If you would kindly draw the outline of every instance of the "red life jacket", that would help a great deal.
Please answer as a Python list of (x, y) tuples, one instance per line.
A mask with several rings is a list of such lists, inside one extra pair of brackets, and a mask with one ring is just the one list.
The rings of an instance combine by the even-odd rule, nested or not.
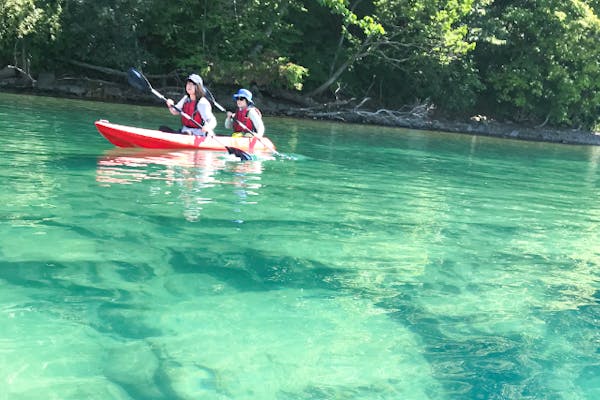
[(193, 122), (186, 118), (182, 115), (181, 119), (182, 125), (187, 127), (194, 128), (199, 128), (204, 125), (204, 121), (202, 117), (198, 111), (197, 108), (198, 101), (192, 100), (188, 97), (184, 103), (182, 109), (183, 112), (192, 117), (195, 121), (199, 123), (199, 125), (197, 125)]
[(241, 126), (241, 125), (238, 121), (245, 125), (251, 132), (257, 132), (251, 120), (248, 115), (250, 108), (254, 108), (258, 113), (261, 117), (261, 113), (259, 109), (253, 106), (249, 106), (244, 109), (239, 109), (236, 111), (235, 118), (233, 126), (233, 132), (247, 132), (247, 129)]

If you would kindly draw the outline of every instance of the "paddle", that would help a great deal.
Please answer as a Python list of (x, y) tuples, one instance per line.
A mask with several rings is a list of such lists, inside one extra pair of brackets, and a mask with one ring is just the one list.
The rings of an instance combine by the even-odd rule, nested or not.
[(234, 118), (235, 121), (244, 129), (254, 137), (256, 138), (267, 148), (275, 155), (278, 156), (283, 157), (283, 155), (261, 140), (261, 137), (256, 135), (255, 133), (248, 128), (245, 124), (238, 120)]
[[(127, 78), (130, 85), (143, 92), (149, 91), (157, 97), (166, 102), (169, 99), (153, 88), (145, 76), (134, 68), (133, 67), (128, 70)], [(227, 146), (213, 136), (213, 139), (223, 146), (227, 150), (229, 154), (233, 154), (243, 160), (252, 160), (255, 158), (248, 153), (238, 148)], [(173, 108), (181, 114), (185, 118), (191, 121), (200, 128), (202, 127), (199, 123), (190, 116), (174, 105)], [(220, 109), (222, 108), (215, 102), (216, 106)], [(214, 99), (213, 94), (209, 95)]]
[[(257, 135), (252, 131), (244, 124), (240, 121), (236, 119), (235, 121), (244, 129), (254, 137), (258, 139), (263, 145), (271, 151), (274, 155), (283, 157), (283, 155), (261, 140), (261, 137)], [(219, 104), (216, 100), (213, 95), (209, 90), (209, 89), (205, 87), (205, 91), (210, 101), (222, 112), (226, 112), (226, 109)]]

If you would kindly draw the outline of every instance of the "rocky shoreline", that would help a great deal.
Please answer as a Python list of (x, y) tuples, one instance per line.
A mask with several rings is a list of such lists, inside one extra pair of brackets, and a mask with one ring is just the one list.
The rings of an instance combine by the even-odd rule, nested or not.
[(427, 117), (421, 118), (402, 117), (394, 118), (391, 122), (381, 118), (373, 117), (373, 113), (359, 113), (355, 110), (341, 111), (334, 113), (327, 113), (331, 117), (325, 118), (319, 114), (315, 117), (313, 112), (307, 112), (303, 109), (290, 109), (284, 115), (305, 118), (335, 120), (351, 123), (357, 123), (407, 128), (421, 130), (446, 132), (523, 140), (576, 145), (600, 145), (600, 132), (595, 132), (573, 129), (559, 129), (522, 126), (510, 123), (502, 123), (488, 120), (478, 117), (472, 118), (467, 122), (441, 120)]
[[(530, 127), (488, 120), (484, 117), (476, 116), (467, 121), (446, 121), (433, 118), (427, 113), (396, 112), (387, 110), (367, 111), (362, 108), (312, 104), (300, 104), (282, 96), (271, 96), (261, 93), (255, 93), (256, 101), (265, 115), (303, 118), (416, 129), (489, 136), (514, 139), (580, 145), (600, 145), (600, 132), (595, 132), (572, 129), (556, 129), (544, 127)], [(17, 71), (5, 68), (0, 71), (0, 91), (111, 102), (135, 104), (156, 104), (155, 99), (144, 93), (137, 92), (127, 85), (124, 79), (122, 83), (77, 77), (68, 77), (56, 78), (53, 73), (41, 73), (36, 81), (25, 77)], [(220, 87), (212, 90), (217, 99), (229, 99), (235, 88)], [(181, 88), (165, 87), (158, 89), (168, 97), (178, 97), (181, 93)]]

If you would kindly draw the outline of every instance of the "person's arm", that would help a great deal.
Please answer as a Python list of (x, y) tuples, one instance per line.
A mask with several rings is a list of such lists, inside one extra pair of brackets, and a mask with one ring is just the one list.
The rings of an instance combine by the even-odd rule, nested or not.
[[(179, 111), (176, 110), (173, 106), (174, 106), (174, 102), (172, 99), (168, 99), (166, 103), (169, 110), (173, 115), (179, 115)], [(177, 103), (176, 107), (180, 110), (182, 109), (185, 100), (185, 96)]]
[(228, 129), (232, 129), (233, 127), (234, 115), (232, 112), (228, 111), (224, 123), (225, 128)]
[(256, 131), (254, 134), (257, 136), (261, 137), (263, 136), (265, 131), (265, 127), (263, 122), (262, 117), (259, 112), (255, 109), (254, 108), (250, 108), (248, 115), (250, 119), (252, 122), (253, 126)]
[(213, 134), (215, 133), (213, 132), (217, 125), (217, 121), (212, 111), (212, 107), (210, 103), (207, 99), (203, 97), (199, 102), (198, 100), (197, 108), (204, 121), (204, 125), (202, 131)]

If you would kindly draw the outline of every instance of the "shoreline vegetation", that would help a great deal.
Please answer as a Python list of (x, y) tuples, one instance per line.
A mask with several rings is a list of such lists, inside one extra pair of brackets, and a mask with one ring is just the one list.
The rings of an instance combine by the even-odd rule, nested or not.
[[(577, 145), (600, 145), (600, 132), (577, 129), (563, 129), (544, 126), (530, 126), (507, 122), (500, 122), (478, 115), (462, 120), (449, 120), (437, 117), (435, 113), (435, 106), (428, 103), (419, 104), (398, 110), (378, 109), (368, 108), (369, 98), (360, 100), (352, 99), (323, 104), (297, 95), (289, 91), (266, 93), (255, 87), (251, 88), (257, 104), (266, 116), (277, 116), (403, 128), (431, 131), (438, 131), (524, 140)], [(157, 101), (146, 94), (136, 91), (126, 84), (125, 71), (118, 80), (106, 80), (81, 76), (64, 77), (58, 78), (51, 72), (40, 73), (37, 80), (12, 65), (0, 69), (0, 91), (21, 94), (28, 94), (67, 98), (145, 105), (156, 105)], [(235, 87), (215, 86), (210, 88), (218, 101), (228, 104), (223, 99), (229, 99)], [(181, 86), (155, 86), (168, 97), (176, 97), (181, 95)], [(119, 75), (118, 71), (111, 71), (113, 75)]]

